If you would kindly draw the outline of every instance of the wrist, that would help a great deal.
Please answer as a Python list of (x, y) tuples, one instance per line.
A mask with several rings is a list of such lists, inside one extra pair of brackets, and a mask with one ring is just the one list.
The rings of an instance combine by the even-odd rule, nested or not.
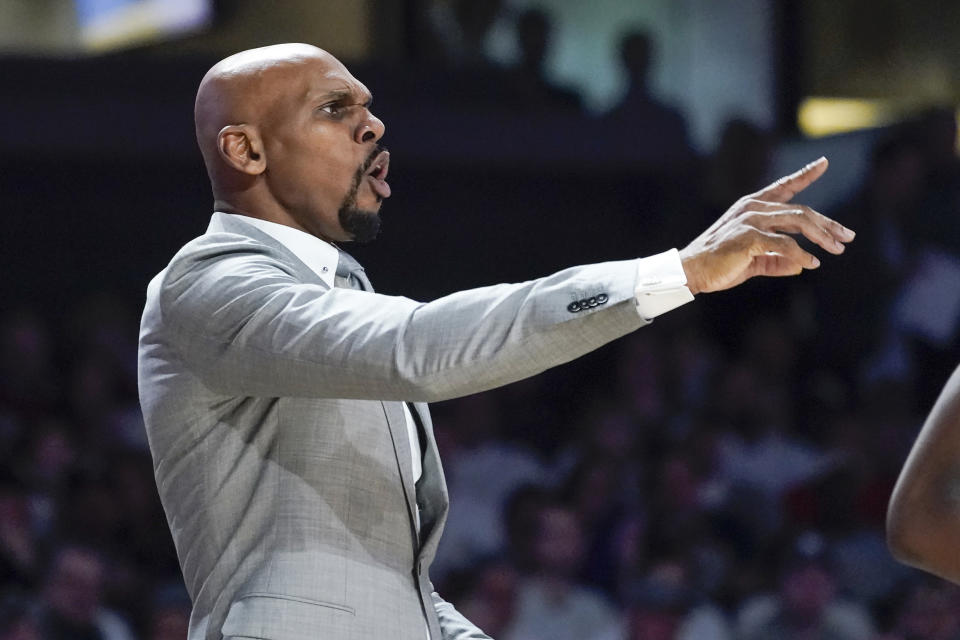
[(686, 280), (686, 286), (692, 294), (696, 295), (701, 293), (702, 289), (695, 264), (694, 258), (685, 258), (681, 252), (681, 263)]

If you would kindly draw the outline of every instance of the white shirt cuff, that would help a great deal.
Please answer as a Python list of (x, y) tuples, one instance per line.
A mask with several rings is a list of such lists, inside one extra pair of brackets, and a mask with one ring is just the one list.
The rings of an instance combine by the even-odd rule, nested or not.
[(693, 300), (694, 296), (686, 286), (686, 278), (677, 249), (672, 249), (663, 253), (638, 260), (638, 274), (635, 292), (636, 308), (641, 317), (647, 320), (651, 320), (660, 315)]

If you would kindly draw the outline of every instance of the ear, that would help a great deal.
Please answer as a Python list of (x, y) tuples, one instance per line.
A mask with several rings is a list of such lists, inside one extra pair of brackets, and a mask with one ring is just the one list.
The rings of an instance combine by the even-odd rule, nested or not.
[(249, 175), (258, 175), (264, 172), (266, 168), (266, 160), (262, 142), (256, 127), (252, 125), (229, 125), (220, 130), (217, 141), (219, 154), (226, 164), (236, 170)]

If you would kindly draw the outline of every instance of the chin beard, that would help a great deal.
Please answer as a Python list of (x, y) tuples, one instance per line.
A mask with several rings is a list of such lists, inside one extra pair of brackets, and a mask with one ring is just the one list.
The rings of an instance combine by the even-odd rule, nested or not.
[(338, 214), (340, 225), (351, 237), (351, 241), (359, 243), (368, 243), (376, 238), (380, 230), (381, 220), (378, 212), (359, 209), (352, 203), (345, 202), (339, 209)]
[[(367, 243), (375, 239), (380, 231), (381, 219), (378, 211), (360, 209), (357, 205), (357, 195), (364, 176), (375, 158), (385, 149), (381, 145), (376, 145), (369, 155), (363, 166), (359, 168), (354, 177), (350, 190), (344, 199), (338, 211), (338, 218), (341, 226), (351, 237), (351, 241), (359, 243)], [(377, 197), (377, 203), (381, 202), (383, 198)]]

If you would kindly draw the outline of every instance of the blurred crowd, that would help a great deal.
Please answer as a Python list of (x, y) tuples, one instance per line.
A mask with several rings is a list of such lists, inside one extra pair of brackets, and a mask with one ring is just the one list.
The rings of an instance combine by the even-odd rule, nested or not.
[[(960, 355), (960, 170), (955, 150), (956, 122), (950, 110), (933, 110), (886, 131), (872, 151), (869, 173), (857, 193), (829, 214), (860, 233), (845, 255), (797, 280), (752, 282), (736, 291), (706, 296), (585, 358), (510, 387), (434, 405), (434, 421), (451, 495), (451, 511), (431, 576), (440, 593), (497, 640), (960, 640), (960, 589), (898, 565), (885, 549), (884, 522), (887, 499), (927, 409)], [(0, 314), (0, 640), (183, 640), (191, 608), (157, 493), (137, 398), (136, 353), (139, 301), (102, 294), (52, 316), (14, 301)], [(646, 83), (654, 43), (639, 31), (625, 37), (620, 51), (632, 83), (621, 104), (604, 117), (625, 143), (652, 138), (675, 154), (675, 175), (696, 176), (682, 200), (666, 201), (663, 224), (690, 238), (739, 197), (765, 184), (777, 138), (746, 121), (731, 120), (711, 157), (698, 158), (688, 146), (682, 114), (649, 94)], [(534, 9), (516, 17), (522, 55), (511, 96), (531, 112), (581, 109), (576, 92), (550, 84), (541, 69), (550, 29), (549, 15)], [(427, 13), (425, 51), (459, 69), (486, 64), (478, 42), (493, 16), (479, 10), (497, 3), (454, 2), (443, 15)]]

